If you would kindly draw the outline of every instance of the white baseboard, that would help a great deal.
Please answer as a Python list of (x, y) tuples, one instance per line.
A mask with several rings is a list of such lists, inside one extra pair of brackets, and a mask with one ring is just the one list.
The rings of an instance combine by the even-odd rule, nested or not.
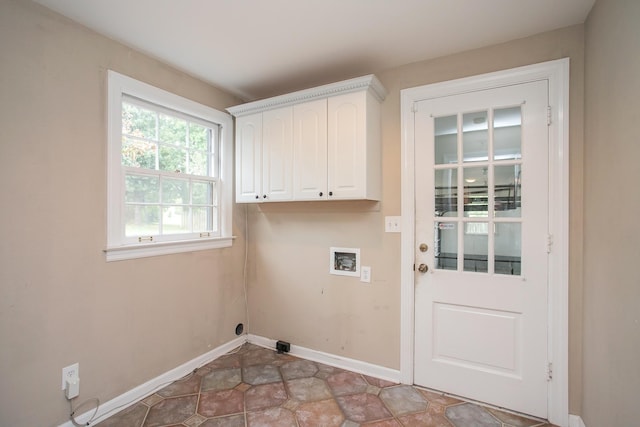
[(571, 415), (570, 413), (569, 418), (569, 427), (586, 427), (586, 426), (581, 417), (577, 415)]
[[(96, 416), (91, 423), (93, 425), (119, 412), (145, 398), (164, 386), (187, 375), (195, 369), (204, 365), (240, 346), (247, 341), (247, 336), (243, 335), (235, 339), (189, 361), (141, 385), (118, 396), (99, 406)], [(95, 409), (92, 409), (84, 413), (75, 417), (76, 422), (84, 424), (89, 421)], [(70, 420), (58, 426), (61, 427), (75, 427)]]
[[(362, 361), (322, 352), (291, 344), (291, 346), (289, 354), (305, 359), (348, 370), (388, 381), (400, 383), (400, 371)], [(248, 342), (260, 346), (271, 349), (275, 349), (276, 340), (250, 334), (248, 336)]]

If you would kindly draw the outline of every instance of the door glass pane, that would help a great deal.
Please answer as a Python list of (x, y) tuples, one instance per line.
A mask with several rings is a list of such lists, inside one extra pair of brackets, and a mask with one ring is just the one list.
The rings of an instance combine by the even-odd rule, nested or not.
[(494, 119), (493, 123), (494, 129), (494, 160), (521, 159), (521, 106), (509, 108), (499, 109), (494, 110)]
[(495, 236), (495, 259), (494, 270), (496, 274), (517, 275), (521, 274), (521, 223), (496, 223), (495, 226), (496, 231)]
[(482, 112), (467, 113), (463, 115), (463, 162), (484, 161), (488, 160), (488, 126), (487, 119), (488, 115), (486, 111), (480, 111)]
[(488, 217), (488, 202), (487, 171), (486, 167), (463, 168), (464, 190), (464, 213), (465, 217)]
[(457, 223), (449, 222), (435, 222), (434, 233), (434, 243), (435, 269), (457, 270), (458, 239), (457, 234)]
[[(464, 233), (464, 271), (481, 272), (488, 272), (488, 267), (487, 259), (488, 255), (488, 234), (476, 233), (478, 234)], [(478, 222), (478, 228), (488, 229), (489, 224), (485, 222)]]
[(446, 164), (457, 163), (457, 115), (434, 118), (434, 127), (435, 134), (434, 138), (435, 160), (435, 164)]
[(457, 216), (457, 169), (444, 169), (435, 171), (435, 215), (442, 217), (453, 217)]
[(506, 166), (495, 166), (494, 170), (495, 190), (495, 207), (494, 211), (495, 217), (521, 217), (521, 198), (522, 194), (521, 187), (521, 165), (510, 165)]

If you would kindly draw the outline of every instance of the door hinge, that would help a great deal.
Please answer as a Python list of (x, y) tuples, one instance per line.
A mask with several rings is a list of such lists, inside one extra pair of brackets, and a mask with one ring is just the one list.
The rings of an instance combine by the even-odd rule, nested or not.
[(552, 123), (552, 108), (553, 107), (549, 106), (547, 108), (547, 124), (549, 127)]
[(551, 362), (550, 361), (547, 365), (547, 381), (551, 381), (553, 378), (553, 366)]
[(415, 262), (413, 265), (413, 271), (415, 271), (416, 270), (415, 266)]
[(551, 234), (547, 234), (546, 239), (546, 251), (548, 254), (551, 253), (552, 249), (553, 241), (553, 235)]

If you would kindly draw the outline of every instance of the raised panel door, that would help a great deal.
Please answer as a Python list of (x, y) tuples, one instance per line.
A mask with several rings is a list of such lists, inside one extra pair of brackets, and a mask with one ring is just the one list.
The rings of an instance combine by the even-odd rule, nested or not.
[(367, 135), (366, 120), (367, 93), (362, 91), (332, 97), (328, 99), (328, 183), (329, 199), (355, 199), (364, 197), (366, 189), (366, 139)]
[(255, 202), (259, 200), (262, 194), (261, 186), (262, 176), (262, 157), (261, 153), (262, 145), (262, 113), (261, 113), (236, 118), (236, 202), (240, 203)]
[(294, 200), (320, 200), (327, 199), (327, 99), (323, 99), (295, 105), (293, 108), (294, 132)]
[(274, 110), (263, 112), (262, 137), (262, 196), (262, 201), (285, 201), (292, 200), (293, 194), (293, 107), (285, 107)]

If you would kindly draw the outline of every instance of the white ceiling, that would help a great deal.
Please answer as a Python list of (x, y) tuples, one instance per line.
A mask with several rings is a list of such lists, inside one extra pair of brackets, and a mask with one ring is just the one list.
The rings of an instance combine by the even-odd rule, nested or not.
[(584, 22), (595, 0), (34, 0), (37, 2), (124, 44), (148, 54), (219, 87), (223, 88), (249, 101), (372, 73), (414, 62), (472, 49)]

